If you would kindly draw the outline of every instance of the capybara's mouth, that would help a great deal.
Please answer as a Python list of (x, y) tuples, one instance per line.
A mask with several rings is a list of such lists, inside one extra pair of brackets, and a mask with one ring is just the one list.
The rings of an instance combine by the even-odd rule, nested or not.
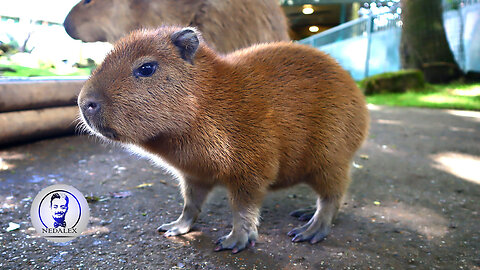
[(100, 134), (101, 134), (107, 138), (113, 140), (119, 139), (118, 138), (118, 134), (112, 129), (107, 127), (103, 127), (100, 129), (98, 129)]
[(105, 137), (112, 140), (116, 140), (118, 139), (118, 135), (116, 131), (111, 128), (101, 125), (96, 126), (88, 125), (95, 131)]
[(95, 125), (89, 117), (85, 117), (82, 112), (82, 119), (84, 120), (85, 126), (87, 126), (91, 133), (96, 134), (102, 135), (102, 136), (112, 140), (117, 140), (118, 138), (118, 133), (114, 130), (111, 128), (107, 127), (103, 125)]

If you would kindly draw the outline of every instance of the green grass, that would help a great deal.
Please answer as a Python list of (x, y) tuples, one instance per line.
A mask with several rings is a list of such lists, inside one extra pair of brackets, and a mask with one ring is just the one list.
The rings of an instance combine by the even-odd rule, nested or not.
[[(67, 74), (63, 74), (59, 71), (54, 68), (32, 68), (16, 65), (4, 65), (0, 64), (0, 76), (15, 77), (26, 77), (49, 76), (86, 76), (90, 75), (90, 69), (86, 68), (77, 68), (75, 72)], [(10, 69), (15, 70), (10, 72)]]
[(441, 85), (428, 85), (422, 90), (412, 90), (405, 93), (395, 93), (379, 94), (367, 96), (367, 102), (372, 104), (393, 106), (412, 107), (440, 108), (445, 109), (476, 110), (480, 110), (480, 83), (465, 84), (457, 82), (449, 84)]

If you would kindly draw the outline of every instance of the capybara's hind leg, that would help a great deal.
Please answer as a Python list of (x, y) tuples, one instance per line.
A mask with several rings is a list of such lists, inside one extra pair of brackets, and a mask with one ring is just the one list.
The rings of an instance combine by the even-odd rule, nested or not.
[(288, 235), (293, 237), (292, 241), (295, 242), (306, 241), (308, 240), (312, 243), (316, 243), (322, 240), (327, 236), (330, 231), (332, 221), (339, 208), (339, 203), (340, 199), (336, 198), (320, 198), (320, 196), (317, 200), (317, 209), (315, 213), (308, 223), (302, 226), (294, 229), (289, 232)]
[(314, 214), (306, 224), (290, 231), (288, 235), (293, 237), (292, 241), (296, 242), (305, 241), (309, 241), (312, 243), (316, 243), (323, 240), (327, 236), (330, 231), (332, 222), (337, 213), (341, 203), (341, 201), (349, 183), (348, 166), (346, 166), (346, 169), (342, 169), (342, 167), (338, 167), (331, 172), (319, 174), (310, 182), (311, 185), (319, 195), (316, 204), (317, 208)]
[(251, 185), (249, 186), (244, 186), (240, 188), (233, 189), (229, 187), (229, 194), (233, 215), (233, 227), (230, 233), (218, 239), (215, 251), (218, 251), (227, 249), (231, 249), (234, 254), (244, 249), (249, 246), (254, 246), (258, 233), (257, 229), (259, 217), (259, 210), (264, 194), (264, 188)]
[(290, 212), (290, 214), (289, 215), (297, 218), (301, 221), (306, 221), (311, 219), (315, 213), (316, 212), (316, 208), (313, 206), (311, 207), (309, 207), (295, 210), (295, 211)]

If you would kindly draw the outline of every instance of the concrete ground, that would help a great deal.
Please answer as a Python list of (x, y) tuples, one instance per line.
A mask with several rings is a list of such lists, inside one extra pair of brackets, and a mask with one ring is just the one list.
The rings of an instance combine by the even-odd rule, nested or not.
[[(165, 238), (155, 230), (158, 225), (176, 218), (181, 213), (182, 201), (175, 180), (147, 161), (131, 155), (122, 149), (111, 145), (103, 145), (94, 139), (83, 136), (58, 138), (0, 150), (0, 269), (81, 268), (119, 269), (124, 268), (179, 269), (435, 269), (480, 269), (480, 203), (480, 112), (396, 108), (370, 106), (372, 119), (369, 139), (357, 154), (352, 169), (353, 181), (331, 233), (325, 241), (315, 245), (307, 243), (292, 243), (286, 232), (303, 223), (288, 215), (290, 211), (312, 205), (315, 199), (313, 192), (306, 186), (298, 186), (270, 194), (264, 202), (258, 244), (234, 256), (229, 251), (213, 252), (214, 241), (230, 231), (231, 215), (225, 193), (221, 188), (212, 194), (192, 232), (180, 237)], [(41, 189), (55, 183), (70, 184), (97, 201), (89, 203), (91, 211), (91, 221), (84, 235), (66, 244), (53, 243), (37, 236), (30, 222), (29, 213), (32, 200)], [(19, 224), (19, 230), (7, 231), (10, 221)]]

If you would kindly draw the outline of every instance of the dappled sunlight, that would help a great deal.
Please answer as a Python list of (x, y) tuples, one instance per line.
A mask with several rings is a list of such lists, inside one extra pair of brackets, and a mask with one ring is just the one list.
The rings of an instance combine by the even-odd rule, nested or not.
[[(178, 245), (187, 246), (193, 246), (197, 249), (202, 250), (211, 250), (214, 246), (211, 244), (214, 243), (214, 239), (212, 239), (210, 235), (206, 234), (203, 232), (194, 230), (182, 235), (177, 236), (173, 236), (166, 238), (166, 240), (176, 244)], [(163, 238), (163, 233), (162, 233), (158, 236)]]
[(480, 184), (480, 157), (468, 154), (452, 152), (445, 152), (429, 156), (436, 163), (432, 166), (440, 170), (451, 174), (457, 177), (473, 183)]
[(4, 159), (5, 160), (24, 160), (26, 157), (26, 155), (21, 153), (15, 152), (4, 151), (0, 151), (0, 158)]
[(462, 88), (464, 89), (458, 88), (449, 89), (449, 93), (450, 92), (455, 95), (462, 96), (467, 96), (471, 97), (480, 96), (480, 86), (477, 84), (470, 86), (465, 89), (465, 87)]
[(4, 196), (0, 195), (0, 212), (5, 212), (5, 211), (17, 209), (19, 206), (19, 205), (16, 201), (15, 197), (13, 196)]
[(102, 234), (106, 234), (110, 233), (110, 229), (108, 227), (104, 226), (88, 226), (86, 230), (82, 232), (82, 235), (87, 235)]
[(395, 125), (402, 126), (405, 124), (401, 121), (395, 120), (383, 119), (379, 119), (374, 122), (377, 122), (378, 124)]
[[(196, 241), (200, 238), (204, 236), (204, 234), (200, 231), (192, 231), (185, 234), (178, 236), (176, 236), (168, 237), (169, 240), (175, 243), (178, 243), (184, 245), (191, 245), (191, 241)], [(162, 236), (163, 238), (163, 233)]]
[(373, 104), (369, 104), (371, 103), (367, 104), (367, 108), (372, 111), (380, 111), (381, 109), (381, 107), (377, 105)]
[(427, 96), (419, 97), (420, 102), (421, 101), (435, 103), (454, 103), (455, 101), (455, 97), (442, 96), (438, 95), (429, 95)]
[(11, 163), (11, 161), (16, 160), (22, 160), (26, 159), (26, 155), (21, 153), (5, 151), (0, 151), (0, 172), (2, 171), (11, 170), (15, 168), (16, 166), (15, 164)]
[(452, 115), (457, 116), (473, 118), (472, 120), (479, 122), (480, 122), (480, 112), (476, 111), (469, 111), (451, 110), (447, 110), (447, 113)]
[(452, 126), (451, 126), (447, 128), (451, 131), (458, 132), (467, 132), (471, 133), (475, 132), (475, 129), (473, 128), (463, 128)]
[(34, 227), (30, 227), (26, 229), (22, 229), (21, 232), (26, 234), (26, 238), (42, 238), (42, 236), (38, 233)]
[(102, 220), (99, 218), (90, 216), (89, 221), (90, 223), (86, 230), (82, 232), (82, 235), (89, 235), (102, 234), (106, 234), (110, 233), (110, 229), (108, 227), (101, 225), (96, 225), (94, 224), (101, 223)]
[(480, 88), (476, 88), (472, 90), (468, 90), (456, 89), (452, 90), (452, 94), (460, 96), (464, 96), (473, 97), (480, 96)]
[(11, 169), (12, 169), (16, 166), (15, 165), (7, 162), (0, 157), (0, 171), (5, 171)]
[(362, 207), (361, 215), (373, 222), (385, 222), (395, 224), (399, 227), (405, 227), (410, 230), (415, 231), (424, 236), (429, 240), (438, 237), (442, 237), (446, 235), (448, 230), (448, 220), (444, 217), (436, 213), (434, 210), (416, 205), (412, 206), (409, 206), (402, 203), (397, 203), (392, 206), (374, 205), (370, 205)]

